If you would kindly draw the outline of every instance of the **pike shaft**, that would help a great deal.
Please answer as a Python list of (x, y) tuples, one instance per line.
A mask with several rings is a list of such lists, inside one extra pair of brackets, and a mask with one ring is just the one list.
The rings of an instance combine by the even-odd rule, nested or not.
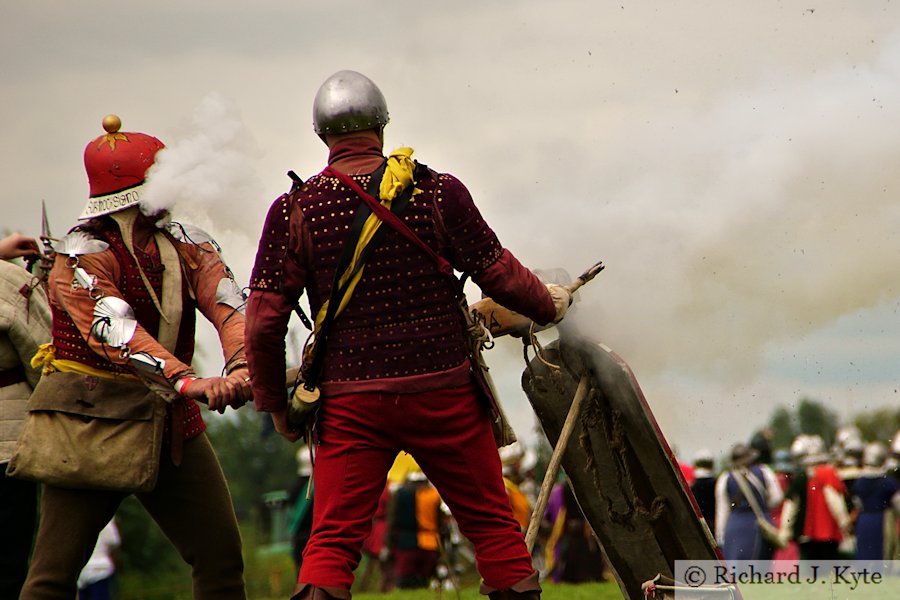
[(553, 486), (556, 480), (563, 454), (581, 411), (581, 405), (588, 392), (589, 382), (589, 376), (585, 373), (580, 379), (577, 389), (546, 471), (535, 507), (531, 517), (526, 535), (526, 543), (529, 553), (532, 552), (539, 527)]

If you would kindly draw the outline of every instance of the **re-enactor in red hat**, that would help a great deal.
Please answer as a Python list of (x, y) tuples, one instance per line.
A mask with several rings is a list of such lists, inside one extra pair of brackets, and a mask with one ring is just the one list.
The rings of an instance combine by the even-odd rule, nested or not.
[[(134, 494), (192, 569), (194, 598), (212, 600), (245, 599), (240, 534), (226, 482), (206, 433), (197, 398), (204, 398), (212, 411), (241, 406), (250, 398), (249, 377), (243, 350), (244, 326), (243, 299), (212, 238), (193, 226), (165, 222), (164, 214), (144, 215), (140, 208), (146, 173), (163, 145), (157, 138), (141, 133), (120, 131), (121, 121), (112, 114), (104, 119), (105, 132), (85, 147), (84, 160), (90, 186), (90, 198), (80, 218), (83, 222), (58, 243), (56, 259), (49, 278), (48, 293), (52, 314), (52, 343), (44, 346), (33, 362), (43, 362), (44, 374), (33, 396), (51, 394), (61, 403), (79, 404), (89, 390), (109, 390), (110, 397), (123, 395), (125, 385), (145, 384), (167, 401), (158, 476), (154, 488)], [(32, 565), (21, 598), (29, 600), (70, 599), (76, 597), (76, 581), (101, 532), (129, 492), (44, 484), (42, 493), (41, 516)], [(225, 361), (225, 376), (198, 378), (192, 367), (197, 309), (213, 324), (219, 334)], [(141, 356), (157, 365), (160, 376), (148, 383), (133, 359)], [(130, 333), (113, 342), (97, 340), (97, 328)], [(108, 307), (128, 307), (115, 316), (120, 321), (98, 321), (97, 314)], [(104, 398), (98, 398), (95, 407), (101, 411)]]
[(399, 217), (429, 250), (382, 222), (382, 239), (366, 261), (360, 277), (347, 276), (352, 293), (346, 294), (328, 335), (318, 383), (322, 398), (313, 436), (316, 440), (313, 533), (304, 553), (295, 599), (350, 598), (351, 583), (389, 469), (400, 451), (410, 452), (445, 501), (464, 535), (473, 543), (484, 592), (495, 598), (539, 598), (540, 586), (518, 522), (514, 518), (502, 479), (501, 464), (492, 430), (492, 411), (475, 384), (455, 282), (440, 268), (431, 253), (472, 278), (492, 299), (542, 324), (561, 319), (571, 299), (564, 289), (551, 290), (504, 248), (481, 216), (465, 186), (452, 175), (436, 172), (411, 160), (412, 149), (401, 149), (384, 158), (382, 129), (389, 119), (384, 98), (373, 82), (357, 72), (341, 70), (322, 84), (314, 103), (314, 128), (329, 148), (329, 168), (274, 202), (266, 219), (250, 284), (245, 336), (256, 409), (271, 412), (277, 431), (293, 442), (301, 435), (288, 423), (288, 400), (284, 385), (285, 337), (290, 314), (305, 290), (317, 322), (321, 324), (345, 246), (366, 238), (369, 219), (359, 230), (357, 212), (365, 188), (390, 208), (406, 194), (412, 195)]

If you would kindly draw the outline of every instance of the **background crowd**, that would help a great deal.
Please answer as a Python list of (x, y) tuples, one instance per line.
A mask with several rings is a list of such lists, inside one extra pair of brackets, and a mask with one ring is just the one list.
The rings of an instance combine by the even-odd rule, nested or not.
[[(788, 448), (773, 448), (769, 429), (758, 432), (747, 442), (735, 443), (727, 456), (718, 460), (709, 450), (698, 451), (691, 462), (679, 465), (699, 511), (727, 560), (774, 561), (771, 568), (788, 571), (798, 560), (900, 560), (900, 432), (888, 441), (866, 441), (856, 427), (840, 427), (830, 448), (820, 435), (798, 434)], [(385, 489), (370, 539), (365, 546), (366, 559), (360, 581), (361, 589), (380, 589), (455, 586), (454, 578), (471, 569), (471, 558), (436, 490), (406, 456), (407, 466), (395, 469)], [(542, 579), (563, 584), (612, 579), (610, 568), (565, 479), (561, 474), (547, 501), (533, 555)], [(525, 532), (536, 504), (540, 481), (535, 478), (539, 460), (531, 449), (524, 450), (517, 444), (501, 450), (505, 481), (513, 509)], [(295, 532), (295, 556), (298, 561), (307, 532)], [(301, 479), (304, 483), (308, 454), (303, 448), (299, 453)]]
[(829, 448), (821, 436), (801, 434), (795, 437), (789, 448), (772, 449), (770, 430), (759, 432), (747, 443), (736, 443), (724, 468), (716, 470), (712, 454), (707, 451), (698, 452), (692, 463), (680, 465), (702, 514), (721, 547), (726, 560), (787, 561), (773, 563), (773, 569), (788, 569), (797, 560), (856, 560), (873, 561), (900, 559), (898, 540), (900, 507), (900, 432), (890, 441), (866, 441), (856, 427), (846, 426), (838, 430), (833, 444)]

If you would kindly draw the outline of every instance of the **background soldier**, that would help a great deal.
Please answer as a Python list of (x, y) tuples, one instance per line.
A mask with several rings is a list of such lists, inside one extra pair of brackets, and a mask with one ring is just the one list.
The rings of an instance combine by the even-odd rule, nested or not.
[(32, 368), (30, 360), (40, 345), (50, 341), (50, 311), (45, 293), (38, 280), (23, 268), (5, 260), (38, 254), (38, 247), (35, 239), (19, 234), (13, 234), (0, 241), (0, 533), (0, 598), (17, 598), (25, 580), (36, 522), (37, 502), (37, 487), (35, 483), (11, 478), (5, 475), (7, 463), (12, 453), (26, 413), (26, 403), (40, 376), (40, 369)]

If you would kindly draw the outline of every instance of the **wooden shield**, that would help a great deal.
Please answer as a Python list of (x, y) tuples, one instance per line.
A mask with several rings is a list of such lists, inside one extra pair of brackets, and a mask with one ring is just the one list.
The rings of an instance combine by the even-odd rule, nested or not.
[(610, 562), (625, 598), (643, 599), (641, 584), (659, 575), (674, 577), (675, 560), (721, 560), (721, 555), (674, 458), (629, 367), (622, 358), (600, 343), (566, 336), (542, 348), (541, 358), (561, 368), (551, 368), (537, 358), (530, 361), (523, 374), (522, 385), (550, 443), (555, 447), (581, 376), (588, 375), (590, 386), (561, 463), (579, 505)]

